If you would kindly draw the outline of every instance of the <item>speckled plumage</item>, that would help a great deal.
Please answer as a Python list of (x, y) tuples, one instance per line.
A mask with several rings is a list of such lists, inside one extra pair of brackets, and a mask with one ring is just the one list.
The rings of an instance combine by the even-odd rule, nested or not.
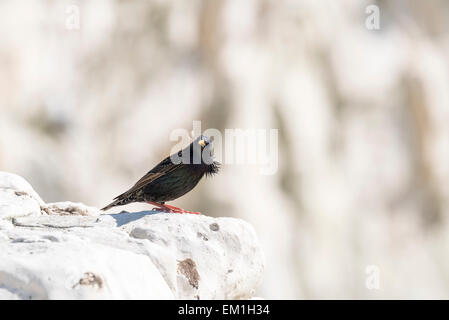
[[(115, 198), (113, 202), (101, 210), (107, 210), (115, 206), (125, 205), (134, 202), (150, 202), (163, 204), (168, 201), (174, 200), (182, 196), (193, 189), (198, 183), (204, 175), (212, 175), (218, 172), (219, 168), (219, 163), (214, 161), (211, 153), (212, 143), (208, 137), (202, 135), (186, 148), (173, 155), (168, 157), (163, 160), (145, 175), (130, 189)], [(206, 152), (205, 161), (200, 155), (196, 165), (194, 161), (194, 152)], [(189, 156), (180, 163), (172, 161), (177, 157), (181, 159), (187, 152)], [(204, 146), (196, 147), (200, 141), (205, 141)]]

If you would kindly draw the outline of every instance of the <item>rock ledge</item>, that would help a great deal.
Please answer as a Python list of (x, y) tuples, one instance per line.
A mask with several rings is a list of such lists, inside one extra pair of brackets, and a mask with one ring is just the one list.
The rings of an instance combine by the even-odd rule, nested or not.
[(64, 202), (46, 204), (24, 179), (14, 174), (0, 172), (0, 299), (251, 299), (263, 275), (264, 260), (254, 229), (247, 223), (239, 219), (229, 218), (214, 218), (205, 216), (170, 214), (152, 211), (114, 214), (104, 214), (98, 209), (78, 203)]

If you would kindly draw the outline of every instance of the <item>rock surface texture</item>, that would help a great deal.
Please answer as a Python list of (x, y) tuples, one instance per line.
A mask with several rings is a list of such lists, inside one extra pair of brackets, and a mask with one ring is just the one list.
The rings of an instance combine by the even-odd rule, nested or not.
[(64, 202), (46, 204), (23, 178), (9, 173), (0, 172), (0, 299), (251, 299), (263, 275), (264, 259), (255, 232), (249, 224), (241, 220), (232, 218), (214, 218), (205, 216), (172, 214), (150, 211), (114, 214), (103, 214), (98, 209), (78, 203)]

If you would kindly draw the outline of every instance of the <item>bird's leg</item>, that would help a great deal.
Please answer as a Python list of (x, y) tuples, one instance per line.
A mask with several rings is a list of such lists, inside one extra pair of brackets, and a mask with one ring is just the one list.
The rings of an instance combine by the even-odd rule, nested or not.
[(167, 211), (167, 209), (165, 208), (163, 203), (154, 202), (150, 201), (146, 201), (147, 203), (152, 205), (156, 207), (157, 208), (153, 208), (153, 210), (158, 209), (163, 211)]
[(162, 205), (172, 212), (179, 213), (197, 214), (202, 214), (199, 212), (194, 212), (182, 209), (183, 208), (180, 208), (165, 204)]
[(200, 212), (193, 212), (185, 210), (184, 209), (168, 205), (164, 204), (166, 203), (161, 203), (149, 201), (146, 202), (154, 206), (155, 206), (162, 211), (170, 213), (178, 213), (182, 214), (183, 213), (196, 214), (200, 214)]

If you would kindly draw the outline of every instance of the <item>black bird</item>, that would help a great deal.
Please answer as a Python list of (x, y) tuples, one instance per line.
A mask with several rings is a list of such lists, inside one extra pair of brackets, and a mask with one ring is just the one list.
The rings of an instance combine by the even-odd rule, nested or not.
[(202, 135), (196, 139), (187, 147), (168, 157), (163, 160), (140, 179), (132, 188), (116, 197), (113, 202), (101, 210), (107, 210), (115, 206), (120, 206), (135, 202), (146, 202), (155, 206), (159, 209), (166, 212), (199, 214), (199, 212), (192, 212), (165, 204), (165, 202), (177, 199), (193, 189), (198, 183), (204, 175), (210, 176), (218, 172), (220, 164), (214, 160), (212, 153), (212, 142), (209, 137)]

